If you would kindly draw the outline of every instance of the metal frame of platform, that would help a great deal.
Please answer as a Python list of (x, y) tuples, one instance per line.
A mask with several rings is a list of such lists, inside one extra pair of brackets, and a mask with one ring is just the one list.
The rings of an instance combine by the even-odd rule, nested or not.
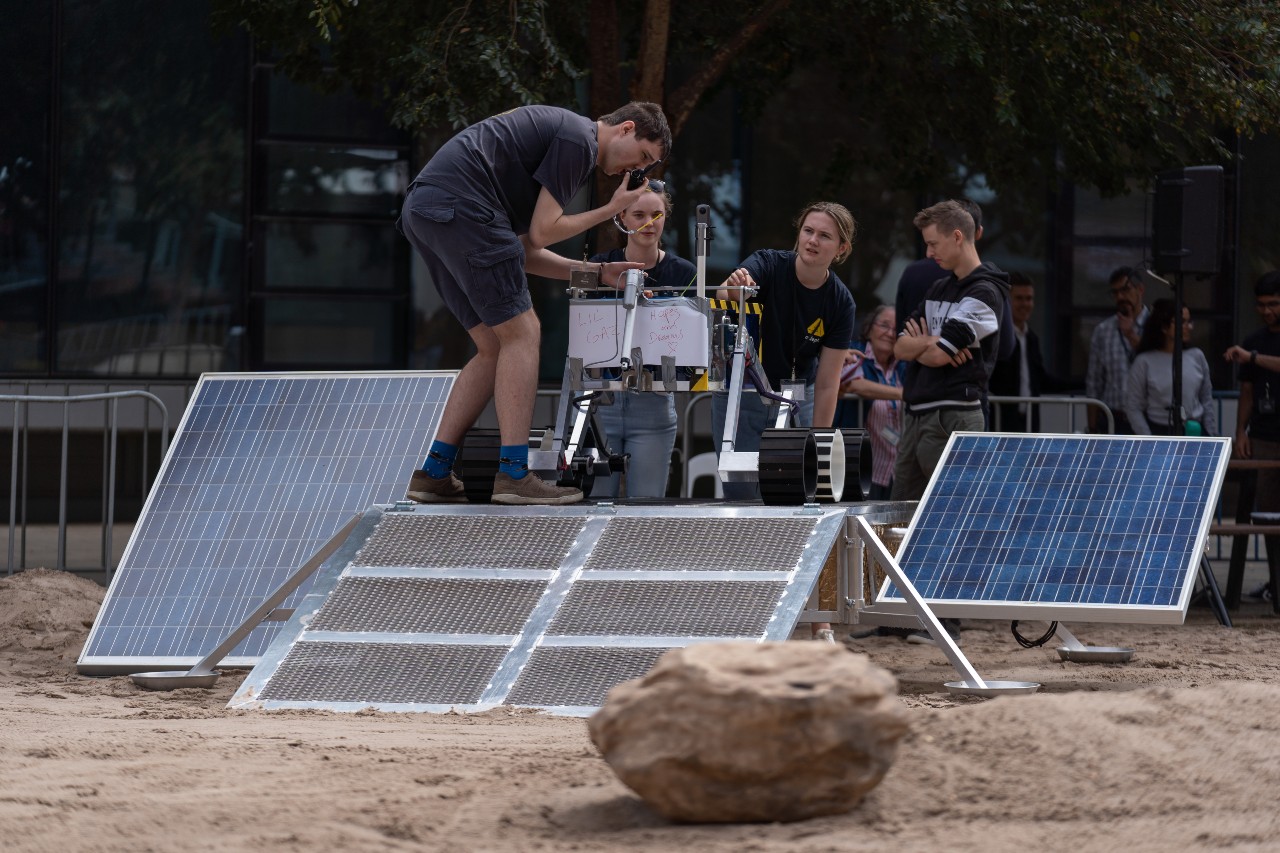
[[(566, 716), (592, 713), (611, 684), (644, 674), (664, 650), (700, 642), (786, 640), (802, 618), (824, 564), (844, 532), (846, 507), (626, 507), (605, 504), (561, 507), (381, 506), (368, 510), (346, 542), (321, 566), (310, 591), (280, 635), (231, 700), (230, 708), (320, 708), (343, 711), (480, 711), (503, 705), (533, 707)], [(525, 525), (525, 533), (560, 544), (521, 567), (519, 559), (520, 537), (490, 544), (479, 531), (459, 546), (472, 552), (464, 559), (451, 559), (448, 541), (424, 547), (420, 565), (406, 565), (392, 540), (414, 536), (413, 529), (459, 524), (496, 530)], [(470, 617), (487, 630), (465, 630), (452, 605), (437, 606), (450, 595), (448, 584), (471, 584), (455, 601), (489, 600), (491, 608)], [(394, 604), (425, 590), (436, 598), (408, 608)], [(372, 596), (361, 593), (373, 581), (385, 587)], [(527, 586), (540, 586), (534, 604)], [(394, 524), (403, 530), (377, 537)], [(424, 701), (434, 690), (443, 700)]]

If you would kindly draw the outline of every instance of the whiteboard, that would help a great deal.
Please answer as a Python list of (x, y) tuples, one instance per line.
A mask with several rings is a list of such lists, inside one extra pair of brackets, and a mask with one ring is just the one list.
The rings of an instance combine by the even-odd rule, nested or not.
[[(694, 298), (657, 298), (652, 300), (641, 297), (636, 308), (632, 346), (642, 348), (644, 365), (661, 366), (663, 356), (672, 356), (677, 366), (707, 368), (710, 363), (710, 318)], [(585, 367), (620, 367), (626, 312), (620, 299), (571, 299), (568, 336), (568, 356), (582, 359)]]

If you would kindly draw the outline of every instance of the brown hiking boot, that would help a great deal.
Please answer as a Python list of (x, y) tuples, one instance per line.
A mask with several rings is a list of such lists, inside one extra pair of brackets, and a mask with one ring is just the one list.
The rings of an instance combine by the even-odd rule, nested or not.
[(496, 504), (519, 505), (562, 505), (580, 502), (583, 498), (583, 493), (577, 488), (556, 486), (544, 481), (537, 475), (531, 472), (521, 479), (515, 479), (503, 472), (496, 473), (491, 501)]
[(467, 501), (462, 481), (451, 472), (445, 478), (432, 478), (424, 470), (414, 470), (406, 495), (406, 499), (420, 503), (461, 503)]

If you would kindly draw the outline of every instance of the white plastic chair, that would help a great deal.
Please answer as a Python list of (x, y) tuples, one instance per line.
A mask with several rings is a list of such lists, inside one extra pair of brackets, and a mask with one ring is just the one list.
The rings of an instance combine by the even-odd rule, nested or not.
[(695, 482), (699, 477), (710, 476), (714, 481), (714, 494), (716, 498), (723, 498), (723, 485), (718, 474), (718, 464), (717, 455), (713, 452), (704, 452), (691, 457), (685, 466), (685, 497), (693, 496)]

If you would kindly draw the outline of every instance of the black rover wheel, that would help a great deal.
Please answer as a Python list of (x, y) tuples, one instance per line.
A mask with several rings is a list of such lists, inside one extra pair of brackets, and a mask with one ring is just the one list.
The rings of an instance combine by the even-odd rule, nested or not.
[(495, 429), (472, 429), (467, 433), (459, 450), (455, 466), (457, 476), (462, 480), (468, 501), (475, 503), (490, 503), (495, 477), (498, 471), (501, 448), (501, 433)]
[(844, 441), (846, 471), (843, 496), (841, 502), (845, 503), (865, 501), (865, 497), (862, 488), (861, 472), (862, 460), (862, 449), (866, 434), (866, 429), (841, 429)]
[(818, 465), (816, 442), (809, 428), (785, 428), (781, 429), (766, 429), (762, 436), (758, 459), (758, 480), (762, 501), (768, 505), (797, 505), (813, 502), (817, 487)]

